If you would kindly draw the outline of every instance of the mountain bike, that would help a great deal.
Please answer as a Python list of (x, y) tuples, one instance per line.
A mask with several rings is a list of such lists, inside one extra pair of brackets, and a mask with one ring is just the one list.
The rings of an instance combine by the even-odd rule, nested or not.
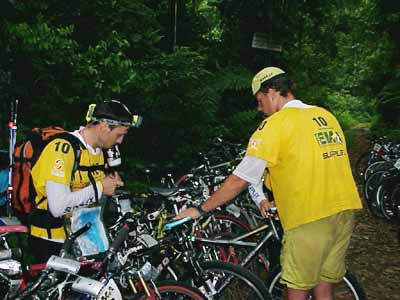
[[(221, 245), (228, 245), (236, 248), (247, 248), (248, 252), (246, 256), (240, 258), (240, 265), (246, 267), (250, 265), (250, 262), (254, 261), (262, 251), (269, 248), (271, 249), (271, 245), (281, 240), (282, 230), (277, 219), (269, 218), (268, 221), (269, 224), (265, 224), (245, 234), (232, 239), (210, 239), (193, 237), (192, 240), (195, 241), (200, 242), (206, 246), (213, 247)], [(362, 300), (366, 299), (365, 293), (361, 285), (354, 274), (350, 271), (347, 271), (341, 282), (337, 286), (335, 290), (335, 299), (352, 300)], [(279, 282), (280, 276), (279, 255), (279, 251), (268, 251), (270, 255), (266, 257), (271, 260), (272, 271), (268, 270), (268, 274), (266, 284), (271, 295), (272, 299), (283, 299), (284, 296), (282, 292), (284, 288)], [(256, 242), (250, 241), (252, 242), (246, 241), (250, 238), (255, 236), (259, 238)], [(270, 213), (271, 214), (277, 213), (273, 209)], [(260, 237), (261, 231), (263, 234), (261, 238)]]

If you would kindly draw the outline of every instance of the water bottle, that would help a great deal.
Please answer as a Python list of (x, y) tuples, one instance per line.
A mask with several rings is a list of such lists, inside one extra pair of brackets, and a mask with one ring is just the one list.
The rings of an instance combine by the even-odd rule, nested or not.
[(121, 159), (121, 155), (117, 144), (111, 148), (107, 150), (107, 154), (108, 158), (107, 157), (107, 162), (110, 167), (115, 167), (121, 165), (122, 160)]

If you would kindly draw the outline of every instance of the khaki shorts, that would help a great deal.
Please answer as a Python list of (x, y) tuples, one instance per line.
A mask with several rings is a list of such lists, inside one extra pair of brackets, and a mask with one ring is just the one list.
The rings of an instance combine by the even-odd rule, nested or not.
[(353, 229), (353, 210), (346, 210), (333, 215), (298, 227), (285, 232), (281, 256), (282, 273), (281, 278), (281, 283), (286, 284), (289, 288), (307, 290), (317, 286), (320, 281), (324, 281), (334, 283), (341, 281), (346, 271), (345, 264), (345, 254), (348, 247)]

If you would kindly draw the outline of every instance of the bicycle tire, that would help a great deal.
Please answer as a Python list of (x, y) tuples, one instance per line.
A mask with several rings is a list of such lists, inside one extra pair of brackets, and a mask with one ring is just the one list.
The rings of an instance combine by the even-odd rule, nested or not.
[[(395, 209), (394, 212), (395, 216), (394, 217), (398, 224), (400, 224), (400, 184), (396, 184), (396, 185), (393, 190), (391, 196), (391, 201), (394, 205)], [(399, 231), (399, 243), (400, 241), (400, 229)]]
[[(230, 238), (244, 234), (250, 231), (250, 227), (245, 223), (241, 220), (232, 215), (219, 213), (214, 215), (210, 221), (205, 225), (207, 226), (202, 225), (203, 228), (202, 231), (205, 237), (211, 238), (215, 238), (230, 237)], [(231, 257), (230, 254), (229, 247), (225, 247), (221, 246), (219, 250), (218, 256), (207, 258), (204, 259), (208, 260), (213, 260), (215, 259), (227, 261), (235, 263), (235, 257)]]
[(380, 160), (381, 161), (376, 161), (372, 163), (365, 169), (364, 174), (364, 182), (366, 182), (369, 177), (373, 174), (379, 171), (383, 170), (387, 170), (393, 167), (393, 163), (388, 161)]
[[(271, 300), (268, 291), (262, 281), (256, 276), (246, 269), (240, 266), (225, 262), (217, 261), (212, 262), (204, 262), (200, 264), (201, 267), (207, 275), (211, 277), (213, 285), (218, 296), (217, 299), (230, 300), (252, 299), (253, 300)], [(224, 288), (225, 279), (230, 278), (231, 275), (232, 278), (228, 285)], [(201, 290), (205, 288), (204, 287), (199, 289)]]
[[(351, 271), (347, 271), (341, 282), (335, 285), (334, 292), (334, 299), (339, 300), (366, 300), (367, 298), (364, 289), (360, 283), (357, 278)], [(266, 283), (267, 288), (272, 300), (283, 300), (284, 298), (283, 292), (284, 286), (280, 282), (281, 272), (281, 268), (277, 267), (272, 271), (270, 276)], [(310, 295), (310, 300), (315, 298)]]
[(215, 215), (215, 218), (218, 220), (224, 221), (222, 220), (227, 220), (234, 224), (243, 231), (239, 232), (241, 233), (246, 232), (251, 230), (251, 228), (249, 224), (239, 218), (236, 217), (230, 214), (221, 214), (219, 213)]
[[(193, 287), (180, 283), (173, 281), (163, 281), (156, 284), (158, 292), (161, 296), (161, 300), (206, 300), (206, 297), (197, 289)], [(148, 298), (144, 292), (134, 297), (135, 300), (147, 300)], [(160, 299), (155, 295), (155, 299)]]
[(398, 208), (394, 197), (392, 197), (394, 191), (398, 184), (391, 179), (383, 182), (377, 189), (376, 196), (381, 212), (385, 220), (392, 223), (396, 221), (397, 212)]
[(372, 214), (379, 218), (383, 218), (380, 208), (377, 202), (376, 201), (376, 193), (377, 189), (381, 183), (382, 181), (383, 175), (387, 173), (387, 171), (386, 171), (380, 170), (382, 171), (378, 171), (370, 176), (367, 180), (364, 186), (364, 199), (366, 203), (368, 208)]

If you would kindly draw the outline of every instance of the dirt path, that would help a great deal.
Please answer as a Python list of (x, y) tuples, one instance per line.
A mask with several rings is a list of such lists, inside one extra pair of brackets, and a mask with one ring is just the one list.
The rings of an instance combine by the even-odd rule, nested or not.
[[(356, 215), (357, 222), (348, 255), (348, 264), (350, 269), (355, 272), (362, 283), (367, 294), (369, 300), (378, 300), (383, 299), (400, 300), (400, 243), (398, 234), (400, 229), (398, 224), (390, 224), (371, 215), (368, 210), (365, 208)], [(368, 144), (365, 138), (365, 132), (361, 131), (357, 134), (356, 143), (350, 153), (350, 158), (354, 162), (357, 157), (368, 148)]]
[(398, 239), (398, 226), (393, 224), (389, 224), (382, 220), (379, 220), (373, 216), (365, 209), (357, 214), (357, 222), (348, 254), (348, 264), (350, 269), (355, 272), (362, 283), (367, 294), (369, 300), (389, 299), (400, 300), (400, 245)]

